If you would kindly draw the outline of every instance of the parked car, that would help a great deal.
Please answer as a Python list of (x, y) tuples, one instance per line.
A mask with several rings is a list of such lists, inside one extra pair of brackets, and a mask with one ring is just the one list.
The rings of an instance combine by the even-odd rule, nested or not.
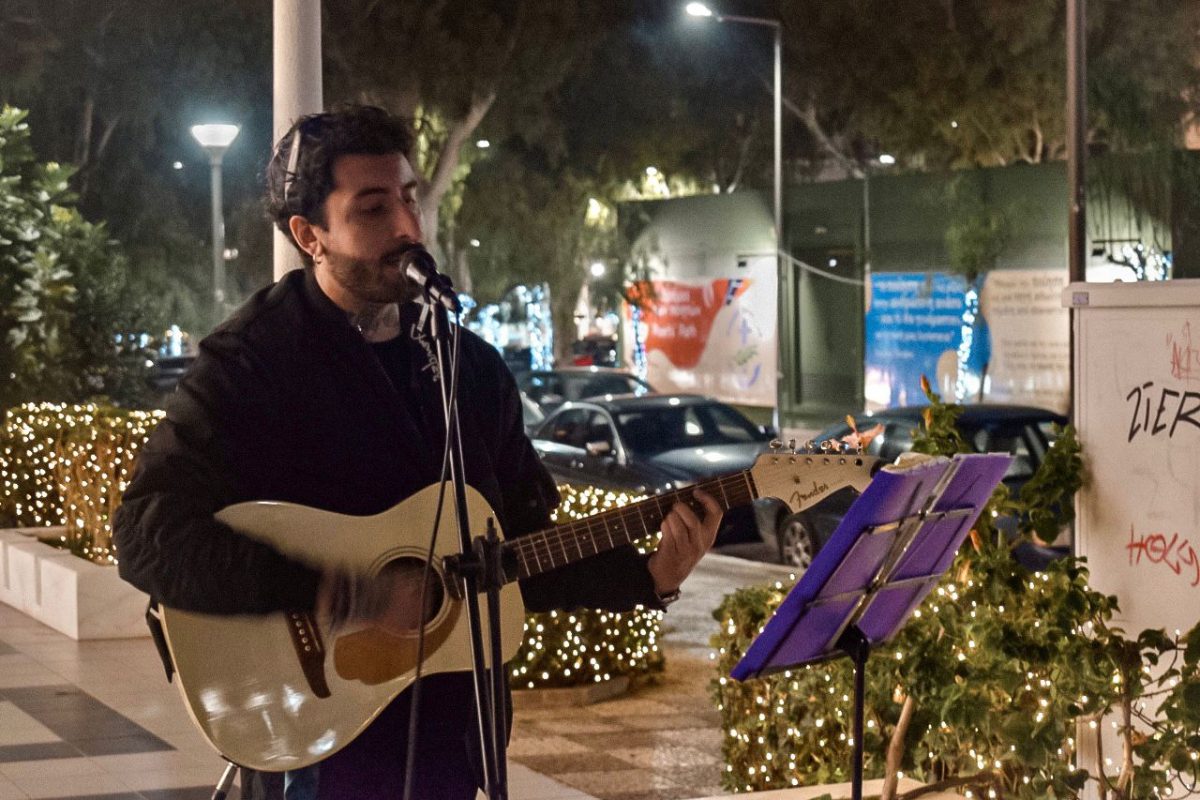
[(148, 379), (153, 390), (161, 394), (168, 394), (174, 390), (179, 381), (191, 366), (196, 357), (192, 355), (183, 355), (179, 356), (157, 356), (148, 362), (149, 372)]
[(531, 435), (541, 424), (545, 420), (545, 415), (537, 404), (532, 401), (524, 392), (520, 392), (520, 398), (522, 410), (523, 423), (526, 433)]
[(592, 366), (588, 367), (570, 367), (551, 370), (532, 370), (517, 377), (518, 387), (546, 413), (565, 403), (599, 396), (628, 394), (641, 395), (652, 393), (654, 389), (645, 381), (624, 370)]
[[(1013, 455), (1015, 459), (1002, 481), (1015, 493), (1029, 480), (1040, 465), (1054, 438), (1054, 425), (1066, 425), (1066, 418), (1054, 412), (1039, 408), (1011, 405), (967, 405), (958, 419), (959, 428), (966, 442), (977, 452), (1001, 452)], [(858, 493), (843, 489), (809, 509), (786, 517), (779, 529), (778, 545), (780, 562), (805, 570), (835, 530)], [(920, 426), (924, 406), (912, 406), (857, 416), (856, 423), (861, 432), (881, 423), (883, 431), (870, 442), (865, 452), (890, 462), (913, 447), (913, 432)], [(1045, 547), (1023, 542), (1015, 551), (1018, 560), (1035, 569), (1070, 552), (1069, 544)], [(815, 441), (840, 440), (851, 432), (848, 424), (842, 423), (821, 432)], [(1000, 520), (1000, 527), (1015, 536), (1017, 522), (1013, 520)]]
[[(694, 395), (641, 395), (627, 394), (566, 403), (550, 414), (531, 439), (536, 450), (556, 481), (643, 494), (654, 494), (678, 489), (708, 478), (734, 473), (751, 467), (758, 455), (766, 450), (774, 432), (754, 424), (730, 406), (708, 398)], [(771, 501), (729, 510), (724, 517), (717, 539), (717, 545), (774, 540), (779, 507)]]

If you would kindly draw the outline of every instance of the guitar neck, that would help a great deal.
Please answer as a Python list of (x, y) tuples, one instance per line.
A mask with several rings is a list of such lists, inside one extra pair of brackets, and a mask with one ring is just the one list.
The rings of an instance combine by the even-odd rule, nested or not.
[(651, 497), (633, 504), (516, 538), (507, 542), (505, 548), (516, 561), (515, 579), (524, 579), (650, 536), (658, 531), (663, 520), (676, 502), (682, 502), (702, 517), (707, 512), (692, 494), (698, 488), (711, 495), (724, 510), (749, 503), (758, 496), (750, 471), (744, 471)]

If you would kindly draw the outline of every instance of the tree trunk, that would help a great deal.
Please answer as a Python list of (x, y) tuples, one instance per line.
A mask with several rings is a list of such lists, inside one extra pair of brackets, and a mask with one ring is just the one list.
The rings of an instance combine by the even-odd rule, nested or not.
[[(423, 230), (427, 243), (438, 242), (440, 203), (452, 184), (454, 174), (460, 162), (460, 150), (462, 146), (476, 129), (496, 99), (496, 92), (492, 90), (486, 94), (474, 97), (466, 115), (452, 125), (438, 157), (437, 164), (431, 176), (422, 182), (419, 203)], [(450, 247), (441, 247), (441, 256), (450, 251)]]
[(883, 786), (881, 792), (881, 800), (894, 800), (898, 786), (898, 775), (904, 751), (904, 742), (915, 708), (915, 703), (911, 695), (907, 695), (904, 700), (899, 719), (890, 739), (886, 755)]

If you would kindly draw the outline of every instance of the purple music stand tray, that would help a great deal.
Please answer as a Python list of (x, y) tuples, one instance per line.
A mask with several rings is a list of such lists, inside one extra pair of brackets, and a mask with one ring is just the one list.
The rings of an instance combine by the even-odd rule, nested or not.
[(855, 666), (854, 753), (852, 799), (862, 800), (863, 708), (865, 689), (865, 665), (870, 649), (892, 639), (915, 608), (941, 579), (982, 509), (1011, 464), (1012, 457), (1004, 454), (973, 454), (935, 461), (898, 471), (883, 468), (853, 505), (823, 548), (730, 674), (734, 679), (745, 680), (849, 654)]

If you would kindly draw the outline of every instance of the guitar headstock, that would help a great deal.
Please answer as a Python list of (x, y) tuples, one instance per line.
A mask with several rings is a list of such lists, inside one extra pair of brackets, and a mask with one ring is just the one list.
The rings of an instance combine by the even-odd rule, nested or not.
[(881, 465), (878, 458), (853, 452), (844, 452), (828, 443), (822, 448), (808, 446), (804, 451), (784, 450), (773, 442), (773, 452), (759, 456), (750, 472), (760, 497), (774, 497), (784, 502), (793, 513), (810, 507), (831, 494), (845, 487), (852, 487), (861, 492), (869, 484)]

